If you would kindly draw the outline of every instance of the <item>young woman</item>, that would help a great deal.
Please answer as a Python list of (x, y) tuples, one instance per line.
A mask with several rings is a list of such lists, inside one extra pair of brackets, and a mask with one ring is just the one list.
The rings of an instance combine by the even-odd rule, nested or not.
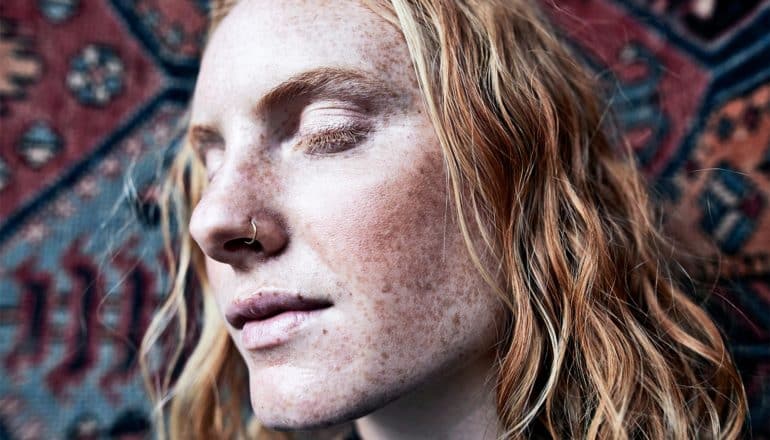
[[(214, 1), (212, 27), (192, 104), (187, 141), (174, 162), (165, 192), (167, 229), (177, 215), (179, 248), (169, 253), (176, 280), (173, 291), (153, 322), (143, 345), (148, 382), (160, 409), (171, 407), (159, 430), (181, 439), (246, 437), (244, 402), (249, 400), (262, 437), (294, 430), (308, 431), (355, 421), (355, 435), (365, 439), (618, 438), (738, 438), (747, 412), (743, 388), (720, 333), (707, 315), (678, 288), (661, 257), (664, 245), (651, 219), (643, 185), (622, 145), (612, 145), (602, 127), (604, 109), (595, 96), (597, 88), (555, 38), (531, 3), (523, 0), (284, 0)], [(160, 337), (175, 327), (176, 349), (161, 375), (147, 355)], [(185, 343), (195, 345), (182, 367), (178, 363)], [(191, 331), (200, 316), (201, 331)]]

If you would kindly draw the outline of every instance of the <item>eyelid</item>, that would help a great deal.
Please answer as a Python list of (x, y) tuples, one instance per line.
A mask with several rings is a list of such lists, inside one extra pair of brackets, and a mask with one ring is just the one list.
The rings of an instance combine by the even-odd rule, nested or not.
[(293, 149), (302, 151), (309, 156), (328, 156), (343, 152), (351, 149), (362, 143), (371, 134), (372, 126), (367, 124), (353, 123), (341, 123), (343, 124), (329, 125), (322, 129), (312, 130), (305, 134), (299, 133), (299, 140), (295, 143)]
[(302, 110), (300, 117), (300, 122), (308, 118), (325, 116), (332, 117), (346, 117), (356, 119), (361, 119), (367, 117), (367, 111), (363, 108), (351, 102), (341, 100), (325, 99), (307, 104)]
[(208, 181), (211, 181), (217, 170), (221, 167), (221, 163), (214, 170), (210, 156), (212, 152), (217, 151), (221, 154), (224, 154), (224, 140), (218, 132), (208, 127), (202, 126), (194, 126), (188, 134), (188, 141), (187, 143), (192, 150), (193, 154), (205, 171)]
[(203, 160), (208, 150), (212, 148), (217, 148), (224, 149), (224, 139), (216, 131), (206, 128), (194, 128), (189, 136), (189, 144), (198, 158)]

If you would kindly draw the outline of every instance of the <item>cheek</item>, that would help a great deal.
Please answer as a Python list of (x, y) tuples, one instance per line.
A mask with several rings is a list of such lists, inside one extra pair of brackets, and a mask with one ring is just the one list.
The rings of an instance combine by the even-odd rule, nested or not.
[[(434, 271), (442, 257), (446, 196), (439, 152), (430, 151), (413, 161), (401, 161), (393, 166), (373, 167), (382, 178), (349, 179), (342, 184), (344, 190), (327, 193), (323, 217), (307, 223), (311, 245), (326, 266), (336, 272), (353, 292), (359, 292), (371, 297), (392, 295), (403, 289), (419, 292), (433, 289), (442, 271)], [(447, 220), (451, 213), (447, 211)]]
[(381, 289), (369, 293), (393, 294), (403, 289), (415, 292), (432, 290), (444, 274), (437, 268), (445, 256), (443, 246), (446, 226), (444, 222), (452, 214), (444, 209), (446, 197), (443, 176), (438, 159), (426, 154), (417, 161), (421, 165), (410, 169), (404, 169), (396, 174), (397, 178), (362, 192), (361, 198), (369, 201), (352, 219), (348, 233), (357, 239), (344, 243), (348, 253), (336, 254), (353, 256), (358, 263), (354, 282), (362, 286), (378, 285)]
[[(359, 182), (351, 180), (342, 192), (335, 192), (327, 198), (325, 216), (307, 224), (311, 245), (326, 267), (333, 271), (350, 295), (338, 304), (346, 316), (340, 331), (348, 341), (339, 357), (343, 364), (353, 361), (369, 382), (406, 381), (417, 367), (466, 355), (491, 339), (492, 304), (467, 256), (454, 216), (454, 206), (448, 203), (444, 167), (438, 145), (415, 145), (416, 158), (399, 161), (398, 167), (386, 168), (381, 179), (374, 178)], [(379, 171), (385, 167), (372, 167)]]

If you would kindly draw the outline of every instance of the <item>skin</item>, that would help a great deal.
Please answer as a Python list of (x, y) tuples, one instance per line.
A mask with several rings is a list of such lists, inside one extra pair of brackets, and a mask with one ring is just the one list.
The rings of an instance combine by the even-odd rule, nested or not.
[[(493, 350), (503, 309), (471, 263), (456, 222), (439, 143), (422, 101), (405, 42), (398, 30), (356, 2), (244, 0), (237, 4), (214, 33), (204, 55), (193, 101), (191, 124), (195, 142), (206, 162), (211, 181), (191, 217), (190, 232), (204, 253), (211, 290), (221, 311), (267, 286), (302, 292), (306, 297), (325, 299), (333, 303), (280, 345), (254, 350), (243, 348), (238, 329), (225, 323), (248, 368), (252, 408), (263, 425), (276, 429), (311, 429), (356, 419), (363, 438), (495, 438), (498, 434), (492, 377)], [(287, 80), (318, 69), (339, 69), (360, 74), (372, 88), (346, 83), (319, 94), (265, 102), (265, 96)], [(317, 134), (345, 125), (365, 126), (365, 135), (346, 135), (355, 142), (326, 141)], [(257, 222), (261, 248), (239, 244), (252, 238), (251, 217)], [(318, 154), (317, 145), (333, 149)]]

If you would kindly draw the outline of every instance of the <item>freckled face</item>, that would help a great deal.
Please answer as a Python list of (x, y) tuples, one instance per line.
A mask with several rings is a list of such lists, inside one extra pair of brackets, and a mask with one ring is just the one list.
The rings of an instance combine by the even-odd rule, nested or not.
[[(495, 340), (495, 324), (501, 308), (471, 264), (456, 223), (439, 144), (420, 97), (407, 49), (398, 31), (369, 10), (353, 2), (243, 0), (229, 13), (213, 36), (204, 56), (193, 103), (192, 125), (199, 128), (197, 146), (206, 160), (210, 182), (189, 223), (192, 235), (206, 255), (206, 267), (213, 294), (223, 313), (267, 286), (300, 293), (305, 297), (333, 303), (272, 345), (253, 349), (243, 342), (243, 329), (226, 325), (249, 370), (251, 403), (258, 419), (269, 428), (309, 428), (357, 418), (490, 352)], [(256, 219), (261, 247), (241, 245), (253, 234), (249, 219)], [(280, 87), (289, 81), (303, 87)]]

